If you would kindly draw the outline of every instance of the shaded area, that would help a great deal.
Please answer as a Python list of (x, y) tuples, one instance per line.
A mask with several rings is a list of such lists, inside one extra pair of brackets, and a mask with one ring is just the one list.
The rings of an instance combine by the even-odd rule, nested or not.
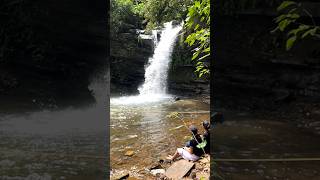
[(2, 111), (8, 112), (14, 109), (22, 109), (53, 108), (56, 106), (81, 105), (80, 101), (66, 101), (66, 99), (75, 99), (84, 98), (94, 103), (94, 99), (88, 88), (90, 81), (90, 77), (96, 68), (106, 64), (106, 51), (107, 47), (106, 40), (106, 11), (107, 5), (103, 2), (75, 1), (71, 0), (60, 3), (56, 1), (46, 0), (48, 1), (3, 1), (0, 5), (1, 31), (0, 41), (1, 41), (0, 64), (0, 94), (1, 104), (6, 104), (15, 100), (15, 105), (11, 104), (1, 107)]
[[(214, 152), (213, 156), (218, 159), (220, 158), (227, 159), (267, 159), (306, 158), (319, 158), (319, 151), (320, 147), (318, 141), (319, 137), (304, 128), (299, 128), (287, 122), (282, 122), (278, 119), (274, 117), (265, 117), (257, 115), (251, 115), (239, 112), (228, 112), (228, 121), (214, 130), (214, 144), (213, 146)], [(295, 180), (307, 178), (310, 179), (318, 179), (320, 176), (320, 162), (316, 161), (299, 161), (297, 162), (216, 162), (217, 166), (215, 170), (227, 179), (290, 179)]]
[[(290, 158), (299, 157), (303, 158), (312, 157), (319, 158), (319, 147), (317, 142), (319, 138), (319, 84), (319, 43), (312, 38), (303, 40), (297, 43), (291, 51), (285, 51), (285, 34), (278, 33), (274, 34), (269, 33), (276, 26), (272, 19), (276, 16), (276, 5), (264, 7), (257, 3), (257, 7), (253, 7), (234, 10), (233, 14), (218, 14), (215, 23), (215, 63), (212, 99), (212, 110), (224, 112), (226, 123), (217, 126), (214, 130), (213, 158), (249, 159), (254, 158)], [(228, 179), (319, 179), (320, 162), (302, 162), (218, 162), (214, 171)], [(319, 22), (317, 14), (314, 19)]]

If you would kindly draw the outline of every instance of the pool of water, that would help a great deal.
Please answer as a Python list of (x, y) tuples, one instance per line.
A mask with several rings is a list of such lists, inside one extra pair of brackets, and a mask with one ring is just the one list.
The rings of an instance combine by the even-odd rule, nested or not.
[[(110, 151), (111, 165), (112, 169), (138, 170), (146, 167), (166, 156), (170, 153), (174, 153), (175, 149), (185, 144), (186, 139), (191, 135), (187, 128), (183, 126), (185, 121), (187, 126), (194, 124), (199, 127), (199, 131), (203, 131), (201, 123), (204, 120), (208, 120), (209, 116), (209, 105), (194, 99), (187, 99), (175, 101), (166, 98), (166, 100), (155, 102), (132, 104), (112, 104), (112, 100), (111, 103), (110, 138), (111, 146)], [(184, 120), (184, 122), (178, 118), (173, 118), (169, 116), (172, 112), (180, 112), (181, 116)], [(131, 156), (127, 156), (124, 154), (128, 151), (132, 151), (135, 153)]]
[[(280, 119), (255, 116), (248, 114), (233, 112), (225, 112), (226, 120), (224, 124), (216, 126), (213, 133), (214, 141), (213, 143), (214, 157), (220, 159), (270, 159), (303, 158), (320, 158), (320, 150), (319, 135), (312, 133), (307, 129), (299, 128), (291, 123)], [(275, 162), (255, 162), (218, 162), (215, 171), (221, 174), (225, 179), (232, 180), (250, 180), (276, 179), (299, 180), (306, 179), (313, 180), (320, 179), (320, 161)]]
[(49, 179), (68, 179), (72, 180), (103, 179), (106, 175), (107, 169), (105, 156), (106, 148), (106, 133), (107, 123), (100, 117), (105, 109), (98, 108), (95, 106), (79, 109), (75, 109), (71, 108), (54, 111), (46, 110), (35, 112), (28, 112), (21, 114), (0, 114), (0, 179)]

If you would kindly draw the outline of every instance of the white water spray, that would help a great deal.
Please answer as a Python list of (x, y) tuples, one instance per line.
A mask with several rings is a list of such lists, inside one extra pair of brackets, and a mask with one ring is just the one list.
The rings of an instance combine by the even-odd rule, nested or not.
[(171, 60), (171, 55), (174, 43), (178, 34), (182, 27), (180, 26), (173, 27), (172, 22), (168, 22), (170, 23), (165, 23), (165, 27), (161, 34), (161, 37), (159, 43), (156, 47), (153, 56), (149, 60), (149, 65), (146, 69), (145, 74), (145, 81), (143, 85), (138, 89), (141, 95), (153, 95), (166, 94), (167, 86), (167, 80), (169, 64)]
[(131, 96), (116, 98), (111, 98), (111, 104), (136, 104), (161, 101), (161, 100), (170, 98), (171, 96), (167, 94), (167, 81), (169, 65), (171, 61), (171, 56), (174, 44), (179, 32), (182, 28), (181, 24), (173, 27), (172, 22), (164, 23), (164, 28), (161, 33), (160, 41), (158, 43), (157, 36), (157, 32), (153, 31), (155, 46), (154, 54), (149, 60), (148, 65), (145, 71), (145, 80), (143, 84), (138, 88), (139, 92), (139, 96)]

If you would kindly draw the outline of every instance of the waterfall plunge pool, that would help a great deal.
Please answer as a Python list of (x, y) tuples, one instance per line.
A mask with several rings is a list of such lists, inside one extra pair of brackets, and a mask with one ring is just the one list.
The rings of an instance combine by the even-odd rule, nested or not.
[[(181, 112), (184, 117), (184, 121), (189, 125), (193, 124), (197, 126), (201, 132), (203, 132), (202, 125), (201, 126), (202, 121), (209, 119), (209, 105), (199, 100), (193, 99), (185, 99), (177, 101), (163, 100), (158, 102), (125, 104), (115, 104), (111, 103), (110, 120), (110, 161), (112, 170), (116, 171), (127, 170), (135, 172), (141, 170), (169, 154), (174, 152), (176, 148), (184, 145), (190, 132), (184, 127), (180, 126), (184, 124), (180, 119), (176, 119), (168, 117), (172, 112)], [(128, 151), (132, 151), (134, 152), (133, 156), (127, 156), (124, 154)], [(130, 101), (138, 97), (129, 97)]]

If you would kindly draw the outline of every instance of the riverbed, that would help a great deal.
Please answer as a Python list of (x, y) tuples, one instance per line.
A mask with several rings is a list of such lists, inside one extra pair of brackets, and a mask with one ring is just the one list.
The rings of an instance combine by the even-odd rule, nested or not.
[[(110, 139), (111, 145), (110, 152), (111, 166), (112, 170), (116, 171), (125, 170), (136, 172), (147, 167), (170, 154), (174, 153), (177, 147), (182, 147), (190, 136), (190, 133), (184, 125), (184, 121), (187, 126), (193, 124), (198, 127), (200, 132), (204, 132), (201, 124), (203, 120), (209, 120), (209, 105), (197, 99), (184, 99), (176, 101), (169, 99), (152, 103), (136, 104), (127, 104), (123, 105), (119, 104), (113, 104), (111, 99)], [(174, 112), (179, 112), (183, 120), (170, 116)], [(133, 151), (133, 155), (128, 156), (124, 155), (129, 151)]]

